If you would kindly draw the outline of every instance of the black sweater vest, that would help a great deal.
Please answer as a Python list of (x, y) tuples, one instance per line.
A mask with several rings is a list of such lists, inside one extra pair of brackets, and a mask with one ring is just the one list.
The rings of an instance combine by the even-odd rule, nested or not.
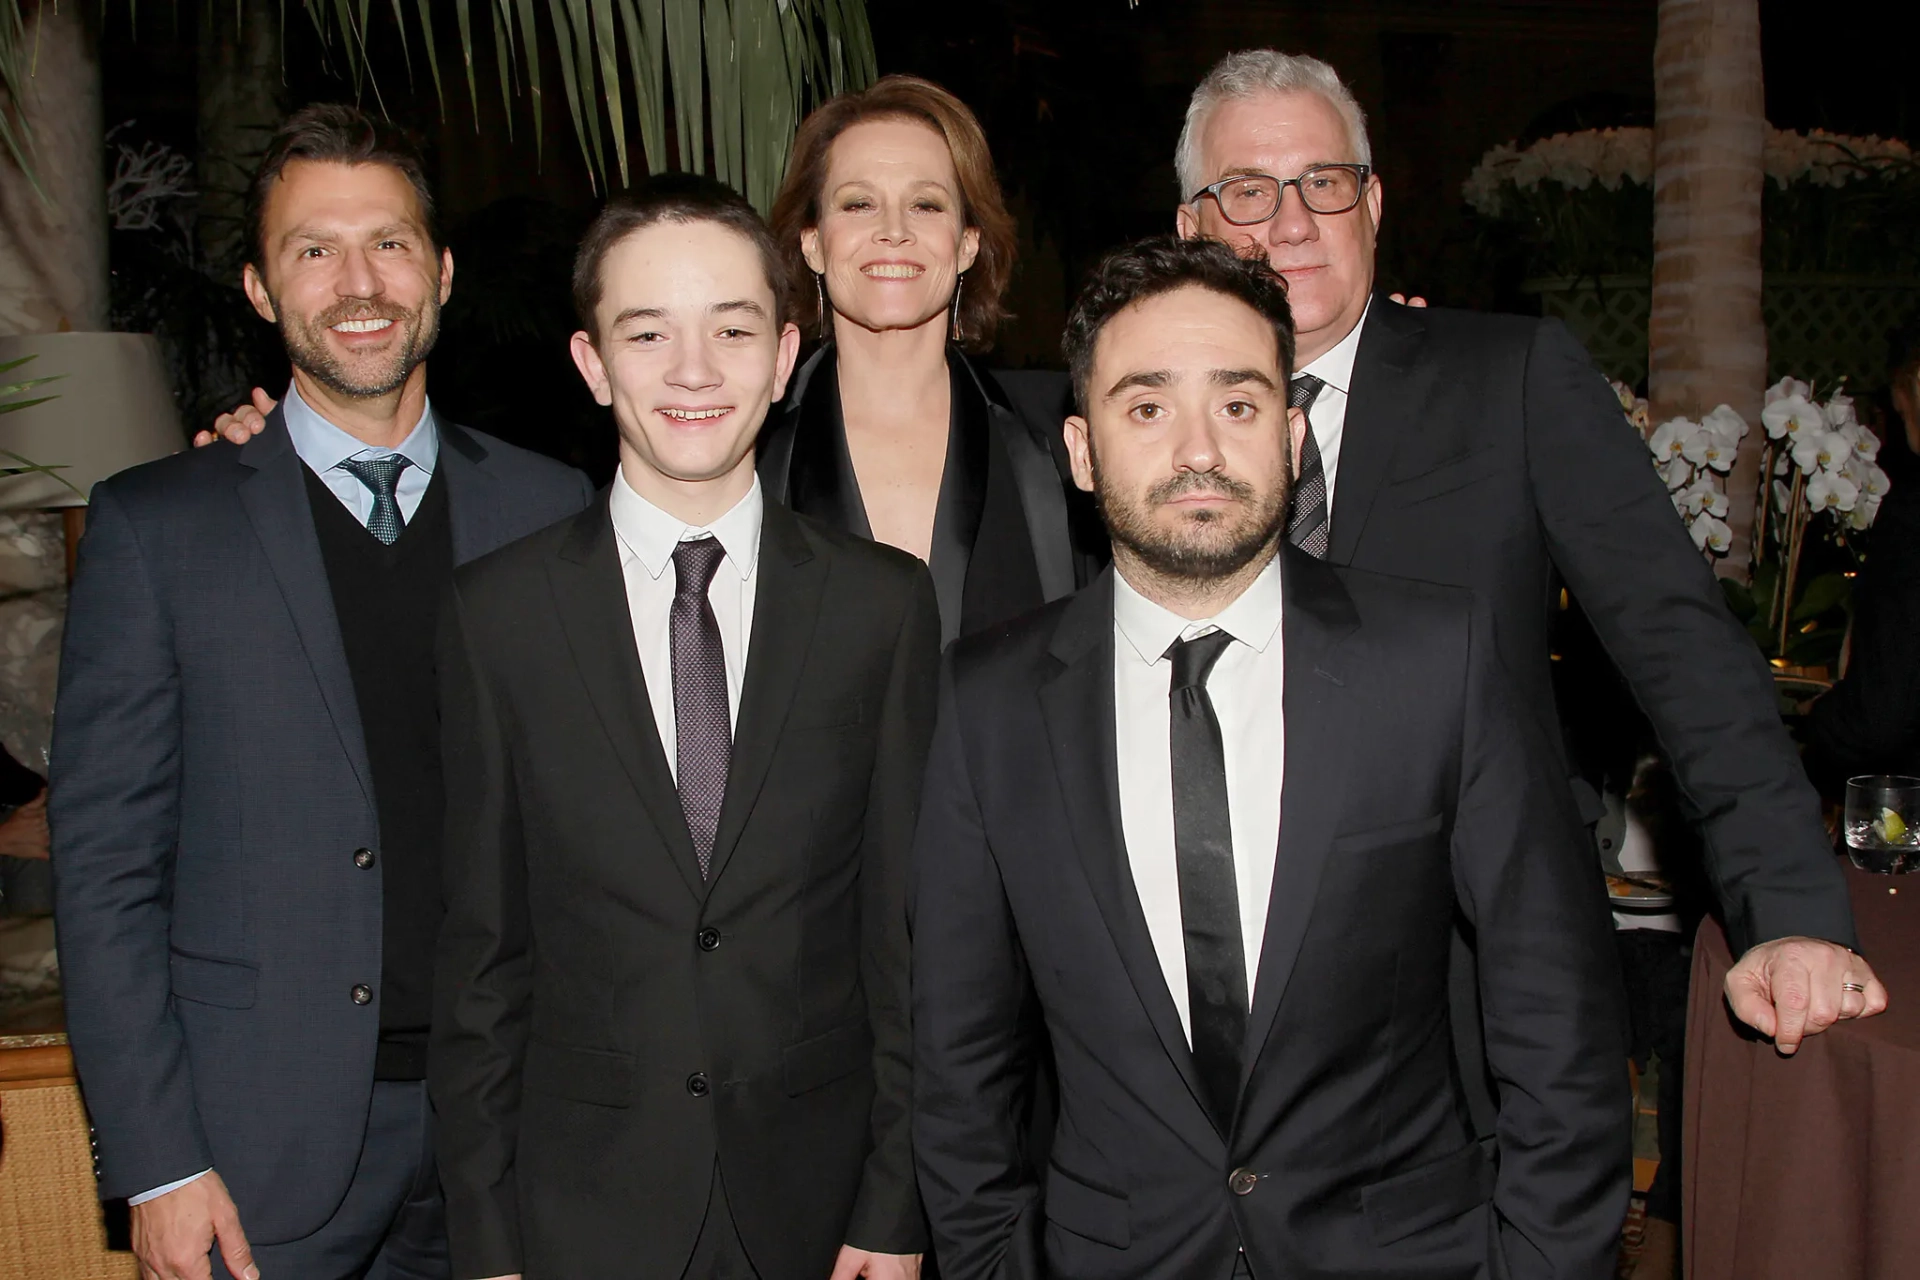
[(432, 990), (433, 953), (443, 910), (440, 882), (441, 826), (444, 806), (434, 654), (438, 608), (454, 571), (451, 526), (442, 472), (435, 473), (416, 512), (391, 548), (370, 534), (311, 470), (306, 469), (309, 500), (356, 696), (373, 783), (380, 838), (374, 857), (383, 888), (383, 964), (376, 1080), (424, 1079)]

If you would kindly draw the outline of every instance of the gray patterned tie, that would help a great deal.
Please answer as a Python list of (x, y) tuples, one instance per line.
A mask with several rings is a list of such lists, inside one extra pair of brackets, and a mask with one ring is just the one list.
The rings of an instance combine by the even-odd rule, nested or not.
[[(1330, 518), (1324, 467), (1310, 419), (1302, 449), (1301, 468), (1291, 497), (1287, 536), (1291, 543), (1318, 559), (1324, 559), (1328, 550)], [(1300, 374), (1291, 379), (1289, 405), (1310, 415), (1310, 406), (1326, 383), (1312, 374)]]
[(675, 551), (676, 593), (670, 612), (670, 639), (676, 733), (677, 785), (703, 880), (708, 876), (730, 761), (731, 729), (726, 668), (719, 630), (708, 596), (709, 585), (726, 552), (717, 539), (709, 536), (679, 543)]
[(396, 454), (376, 459), (347, 459), (337, 465), (355, 476), (373, 494), (374, 506), (366, 525), (369, 532), (383, 543), (390, 546), (396, 541), (405, 525), (396, 498), (398, 477), (411, 463), (405, 456)]

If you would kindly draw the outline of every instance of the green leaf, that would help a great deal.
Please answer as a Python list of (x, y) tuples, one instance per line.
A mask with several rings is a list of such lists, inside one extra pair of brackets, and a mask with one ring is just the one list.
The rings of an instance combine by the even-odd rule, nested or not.
[(705, 113), (701, 95), (702, 71), (700, 21), (700, 0), (665, 0), (665, 26), (680, 168), (690, 173), (705, 173)]
[(1821, 574), (1806, 584), (1793, 611), (1792, 620), (1797, 624), (1817, 618), (1831, 610), (1844, 605), (1851, 590), (1851, 582), (1838, 572)]

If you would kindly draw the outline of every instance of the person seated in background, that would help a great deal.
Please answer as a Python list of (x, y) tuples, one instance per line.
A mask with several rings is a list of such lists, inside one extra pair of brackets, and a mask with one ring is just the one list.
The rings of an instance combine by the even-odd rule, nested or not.
[(1889, 488), (1866, 543), (1866, 557), (1855, 583), (1855, 609), (1846, 674), (1810, 707), (1803, 729), (1808, 773), (1827, 798), (1842, 802), (1848, 777), (1869, 774), (1920, 776), (1920, 325), (1896, 335), (1890, 393), (1892, 412), (1878, 461), (1889, 477)]
[(991, 346), (1014, 263), (1015, 235), (983, 133), (971, 110), (943, 89), (914, 77), (895, 75), (826, 103), (802, 122), (770, 221), (797, 287), (799, 307), (824, 345), (803, 365), (761, 445), (760, 474), (770, 497), (834, 527), (908, 550), (929, 564), (939, 598), (943, 640), (982, 629), (1072, 592), (1104, 564), (1107, 544), (1091, 512), (1066, 482), (1062, 424), (1071, 407), (1063, 373), (989, 371), (967, 353)]
[(763, 221), (741, 197), (713, 181), (677, 176), (610, 202), (583, 238), (574, 277), (576, 366), (619, 429), (620, 470), (594, 505), (460, 574), (439, 643), (448, 823), (431, 1069), (455, 1270), (462, 1280), (505, 1274), (637, 1280), (912, 1280), (925, 1230), (912, 1162), (906, 869), (933, 708), (940, 626), (928, 570), (908, 554), (808, 520), (769, 500), (754, 471), (754, 442), (798, 355), (779, 255)]

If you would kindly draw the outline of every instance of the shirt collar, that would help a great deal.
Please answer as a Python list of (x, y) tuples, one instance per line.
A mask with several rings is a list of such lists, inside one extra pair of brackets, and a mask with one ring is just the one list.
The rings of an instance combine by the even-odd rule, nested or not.
[(653, 504), (630, 486), (622, 471), (617, 470), (609, 498), (612, 523), (623, 550), (623, 562), (637, 559), (651, 578), (659, 579), (671, 566), (676, 544), (711, 535), (719, 541), (729, 563), (744, 582), (754, 573), (760, 541), (764, 502), (757, 474), (750, 489), (733, 507), (706, 527), (693, 526)]
[(1358, 346), (1371, 306), (1371, 298), (1361, 318), (1341, 341), (1314, 361), (1295, 372), (1298, 374), (1311, 374), (1344, 395), (1349, 395)]
[(1175, 640), (1188, 639), (1219, 629), (1259, 652), (1264, 652), (1278, 634), (1283, 601), (1281, 574), (1282, 555), (1276, 554), (1248, 588), (1219, 614), (1209, 619), (1189, 620), (1144, 597), (1116, 570), (1115, 575), (1115, 628), (1142, 662), (1150, 666), (1161, 660)]
[(328, 420), (304, 401), (294, 386), (290, 385), (282, 404), (284, 418), (298, 456), (317, 474), (323, 475), (344, 461), (356, 458), (378, 458), (401, 454), (424, 475), (431, 475), (436, 467), (439, 448), (437, 425), (430, 401), (424, 404), (419, 421), (397, 448), (389, 449), (369, 446)]

